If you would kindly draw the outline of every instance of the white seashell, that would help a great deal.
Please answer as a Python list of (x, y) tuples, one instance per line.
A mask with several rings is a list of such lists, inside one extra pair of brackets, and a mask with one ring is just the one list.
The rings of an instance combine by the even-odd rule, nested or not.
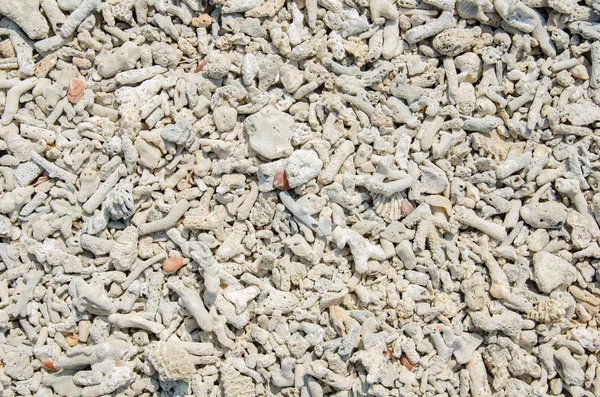
[(382, 217), (385, 221), (390, 222), (396, 221), (406, 216), (414, 210), (414, 207), (406, 197), (403, 192), (400, 192), (388, 197), (382, 194), (371, 193), (373, 200), (373, 206), (377, 214)]
[(130, 178), (123, 180), (114, 187), (106, 196), (106, 207), (110, 215), (113, 220), (126, 219), (133, 215), (134, 208), (133, 185)]
[(452, 213), (452, 205), (451, 201), (447, 198), (443, 196), (439, 195), (433, 195), (431, 196), (427, 196), (423, 201), (431, 206), (429, 207), (442, 208), (449, 217)]

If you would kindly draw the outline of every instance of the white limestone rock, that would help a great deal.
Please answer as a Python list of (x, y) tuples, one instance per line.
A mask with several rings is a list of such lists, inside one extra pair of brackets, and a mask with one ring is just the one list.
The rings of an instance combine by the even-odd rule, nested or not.
[(285, 169), (289, 187), (294, 188), (307, 183), (318, 176), (323, 166), (323, 162), (320, 159), (315, 151), (311, 150), (295, 150), (288, 159), (287, 165)]
[(270, 160), (278, 159), (283, 157), (287, 157), (292, 154), (293, 148), (291, 141), (293, 134), (292, 128), (294, 124), (294, 120), (293, 116), (278, 110), (272, 106), (266, 106), (259, 112), (245, 119), (245, 128), (249, 138), (249, 146), (260, 155)]
[(565, 260), (555, 255), (543, 251), (535, 254), (533, 257), (534, 277), (533, 278), (539, 290), (547, 294), (561, 286), (567, 286), (575, 281), (577, 273), (575, 267)]
[(216, 108), (213, 112), (213, 120), (217, 129), (221, 132), (225, 132), (233, 129), (236, 125), (237, 113), (237, 109), (227, 106), (222, 106)]

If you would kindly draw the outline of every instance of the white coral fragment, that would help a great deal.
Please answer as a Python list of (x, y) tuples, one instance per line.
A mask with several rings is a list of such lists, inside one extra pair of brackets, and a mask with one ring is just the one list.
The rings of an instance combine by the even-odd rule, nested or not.
[(151, 346), (147, 357), (159, 374), (160, 378), (167, 381), (189, 380), (192, 376), (195, 370), (194, 366), (191, 359), (191, 355), (183, 348), (178, 346), (176, 342), (159, 342)]

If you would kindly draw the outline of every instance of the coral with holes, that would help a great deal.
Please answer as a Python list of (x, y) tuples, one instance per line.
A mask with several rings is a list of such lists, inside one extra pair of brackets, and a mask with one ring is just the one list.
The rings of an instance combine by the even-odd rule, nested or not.
[(161, 380), (168, 381), (189, 380), (195, 372), (195, 368), (192, 361), (192, 357), (186, 350), (174, 343), (161, 341), (152, 346), (147, 357), (157, 371)]
[(252, 397), (256, 396), (255, 388), (252, 379), (248, 376), (243, 376), (234, 368), (229, 363), (224, 363), (221, 367), (221, 386), (223, 390), (223, 397)]

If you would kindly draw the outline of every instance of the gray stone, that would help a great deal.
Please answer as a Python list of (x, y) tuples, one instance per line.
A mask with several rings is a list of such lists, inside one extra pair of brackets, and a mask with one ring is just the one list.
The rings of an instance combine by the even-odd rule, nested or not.
[(186, 118), (176, 123), (165, 126), (161, 132), (161, 137), (166, 141), (175, 143), (179, 145), (185, 144), (189, 139), (193, 132), (192, 127), (190, 123)]

